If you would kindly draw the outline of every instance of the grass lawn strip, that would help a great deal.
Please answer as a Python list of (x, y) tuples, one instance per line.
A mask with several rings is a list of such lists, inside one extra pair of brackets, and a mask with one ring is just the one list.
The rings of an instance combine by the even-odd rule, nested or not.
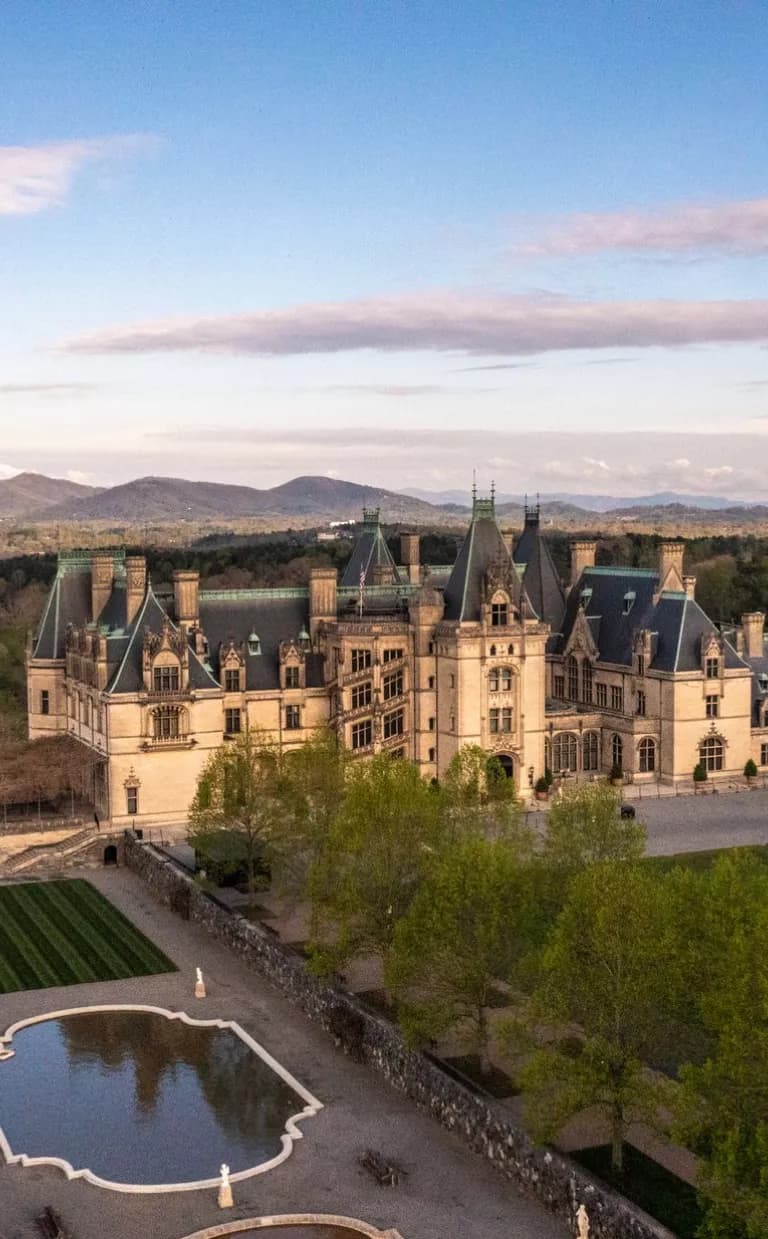
[(65, 967), (65, 978), (63, 982), (49, 956), (44, 953), (45, 944), (40, 941), (39, 927), (35, 923), (26, 904), (24, 897), (19, 895), (19, 888), (9, 887), (4, 893), (5, 910), (8, 915), (7, 927), (9, 934), (27, 961), (35, 981), (34, 988), (42, 988), (71, 982), (70, 978), (78, 980), (67, 961), (59, 961)]
[(87, 907), (89, 920), (96, 924), (105, 939), (111, 943), (119, 942), (120, 953), (134, 969), (134, 976), (176, 970), (175, 965), (121, 912), (110, 903), (87, 881), (76, 880), (61, 884), (62, 892), (71, 903), (78, 901)]
[(55, 980), (46, 984), (63, 985), (98, 979), (98, 975), (88, 968), (84, 971), (79, 958), (73, 951), (67, 936), (51, 921), (49, 904), (45, 901), (38, 906), (32, 893), (33, 887), (29, 884), (14, 888), (14, 897), (19, 901), (14, 914), (19, 927), (25, 930), (27, 946), (31, 949), (43, 953), (47, 966), (52, 970)]
[(9, 937), (1, 920), (0, 923), (0, 993), (7, 993), (27, 987), (27, 967), (26, 962), (16, 946)]
[(42, 888), (31, 887), (27, 896), (39, 920), (39, 925), (48, 942), (74, 968), (79, 982), (116, 978), (114, 963), (100, 949), (98, 937), (88, 935), (88, 925), (82, 916), (68, 916), (68, 906), (62, 907), (54, 888), (57, 884), (51, 883)]
[(78, 961), (83, 967), (93, 971), (93, 980), (122, 979), (131, 974), (119, 954), (106, 942), (93, 932), (80, 907), (73, 906), (62, 893), (58, 883), (49, 883), (43, 897), (34, 891), (30, 892), (31, 898), (39, 904), (41, 916), (46, 923), (52, 927), (54, 932), (68, 940), (77, 953)]

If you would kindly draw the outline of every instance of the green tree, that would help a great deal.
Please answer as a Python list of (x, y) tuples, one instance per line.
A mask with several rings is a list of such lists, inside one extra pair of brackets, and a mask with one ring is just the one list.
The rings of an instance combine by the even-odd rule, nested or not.
[(322, 853), (312, 868), (309, 890), (313, 905), (313, 928), (316, 945), (313, 961), (318, 968), (333, 967), (362, 952), (385, 956), (391, 945), (396, 924), (405, 914), (439, 846), (440, 797), (437, 791), (423, 780), (414, 764), (382, 754), (351, 767), (346, 784), (346, 795), (328, 830)]
[(646, 840), (645, 828), (636, 819), (621, 819), (620, 811), (621, 798), (617, 791), (605, 783), (592, 783), (568, 788), (552, 805), (548, 815), (547, 830), (542, 853), (543, 864), (550, 877), (550, 896), (556, 903), (560, 902), (571, 879), (587, 866), (609, 860), (637, 861), (644, 855)]
[(442, 781), (444, 836), (447, 842), (449, 836), (459, 838), (472, 833), (490, 839), (519, 834), (522, 819), (522, 809), (513, 779), (509, 778), (497, 757), (491, 757), (478, 745), (464, 745), (451, 759)]
[(284, 892), (302, 896), (306, 894), (311, 870), (323, 853), (334, 820), (341, 808), (345, 793), (349, 759), (347, 751), (340, 745), (334, 732), (327, 728), (320, 728), (306, 743), (285, 755), (276, 792), (280, 809), (280, 827), (272, 841), (273, 877), (276, 885)]
[(687, 936), (686, 979), (691, 994), (697, 995), (702, 1021), (714, 1041), (706, 1062), (683, 1067), (676, 1133), (701, 1156), (703, 1169), (699, 1184), (706, 1211), (705, 1234), (713, 1239), (768, 1239), (768, 867), (758, 854), (747, 850), (739, 854), (720, 857), (709, 873), (689, 878), (681, 895), (697, 896), (695, 934)]
[[(539, 1025), (569, 1038), (568, 1047), (554, 1043), (534, 1052), (522, 1073), (528, 1119), (539, 1138), (551, 1138), (567, 1119), (587, 1107), (599, 1105), (610, 1123), (613, 1168), (620, 1172), (627, 1125), (636, 1120), (655, 1121), (659, 1104), (668, 1097), (668, 1084), (648, 1072), (642, 1062), (662, 1027), (668, 1002), (670, 938), (665, 929), (667, 922), (664, 883), (644, 867), (621, 860), (596, 862), (575, 877), (543, 955), (541, 981), (532, 1001), (532, 1011)], [(583, 1040), (578, 1054), (568, 1052), (576, 1029)]]
[(457, 1026), (479, 1057), (482, 1071), (491, 1069), (488, 1054), (489, 1032), (487, 1007), (496, 981), (514, 982), (517, 968), (532, 942), (536, 907), (527, 854), (502, 841), (489, 841), (473, 836), (442, 852), (425, 878), (407, 913), (395, 928), (393, 944), (385, 963), (386, 988), (400, 999), (399, 1017), (408, 1041), (415, 1045), (436, 1038)]
[(281, 772), (280, 754), (259, 731), (248, 730), (213, 752), (200, 776), (189, 814), (188, 840), (198, 852), (214, 858), (221, 866), (234, 870), (243, 865), (246, 870), (249, 888), (255, 890), (258, 870), (262, 861), (269, 858), (277, 839), (281, 815), (279, 795)]

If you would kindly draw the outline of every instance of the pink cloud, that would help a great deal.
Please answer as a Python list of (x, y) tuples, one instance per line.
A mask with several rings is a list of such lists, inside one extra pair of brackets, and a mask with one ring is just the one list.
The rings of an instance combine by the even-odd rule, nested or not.
[(148, 135), (126, 135), (94, 139), (84, 139), (43, 144), (35, 146), (0, 146), (0, 215), (31, 215), (62, 204), (69, 194), (75, 177), (86, 164), (124, 156), (154, 144), (157, 140)]
[(768, 197), (747, 201), (707, 205), (685, 204), (652, 210), (630, 210), (615, 212), (573, 214), (553, 223), (541, 238), (517, 244), (512, 252), (522, 257), (575, 256), (613, 250), (675, 252), (709, 250), (734, 254), (751, 254), (768, 253)]
[(64, 352), (94, 354), (192, 351), (200, 353), (253, 356), (280, 356), (372, 350), (380, 352), (419, 351), (449, 352), (475, 356), (509, 356), (578, 349), (673, 347), (700, 344), (767, 341), (768, 337), (768, 300), (738, 301), (681, 301), (587, 302), (552, 296), (481, 297), (448, 293), (301, 305), (286, 309), (199, 318), (172, 319), (102, 329), (64, 342), (60, 347)]

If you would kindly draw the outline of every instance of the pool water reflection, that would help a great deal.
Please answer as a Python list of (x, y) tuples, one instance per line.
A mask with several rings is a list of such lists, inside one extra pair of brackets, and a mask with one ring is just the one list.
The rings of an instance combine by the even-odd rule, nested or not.
[(0, 1063), (0, 1126), (13, 1157), (61, 1159), (77, 1172), (87, 1170), (91, 1178), (115, 1185), (179, 1185), (216, 1179), (220, 1165), (226, 1161), (234, 1177), (290, 1153), (290, 1118), (314, 1114), (321, 1105), (290, 1077), (286, 1079), (230, 1026), (218, 1027), (187, 1022), (150, 1010), (110, 1009), (69, 1013), (17, 1028), (10, 1043), (15, 1055)]

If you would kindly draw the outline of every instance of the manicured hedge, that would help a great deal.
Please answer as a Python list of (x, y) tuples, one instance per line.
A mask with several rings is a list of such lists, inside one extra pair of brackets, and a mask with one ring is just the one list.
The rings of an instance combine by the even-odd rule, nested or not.
[(0, 886), (0, 993), (97, 981), (111, 980), (174, 971), (175, 967), (126, 917), (85, 880), (75, 879), (51, 882), (33, 882)]

